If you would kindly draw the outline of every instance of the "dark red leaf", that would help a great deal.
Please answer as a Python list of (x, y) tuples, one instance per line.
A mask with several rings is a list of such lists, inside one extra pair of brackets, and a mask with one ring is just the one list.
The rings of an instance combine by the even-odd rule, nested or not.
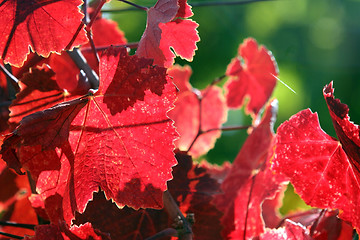
[[(199, 128), (204, 132), (196, 141), (191, 148), (189, 153), (194, 157), (197, 157), (208, 152), (214, 146), (216, 139), (220, 137), (221, 131), (215, 129), (220, 129), (222, 125), (227, 119), (227, 109), (221, 88), (215, 86), (211, 86), (201, 91), (192, 88), (191, 84), (189, 82), (189, 78), (191, 74), (191, 68), (187, 66), (183, 67), (176, 65), (168, 70), (168, 74), (173, 77), (173, 81), (179, 89), (178, 98), (175, 104), (175, 108), (169, 112), (169, 117), (175, 121), (175, 125), (181, 137), (176, 142), (176, 147), (183, 151), (187, 151), (197, 136)], [(205, 131), (212, 130), (209, 132)]]
[[(45, 57), (49, 56), (50, 52), (59, 52), (71, 43), (73, 37), (82, 21), (83, 15), (79, 10), (78, 6), (82, 4), (82, 0), (29, 0), (25, 1), (19, 0), (2, 0), (0, 4), (0, 12), (2, 17), (0, 23), (0, 50), (1, 58), (6, 62), (18, 67), (22, 65), (30, 51), (29, 47), (35, 52)], [(75, 46), (87, 42), (84, 29), (80, 33), (71, 46)]]
[[(169, 67), (174, 63), (175, 54), (191, 62), (197, 48), (196, 44), (200, 39), (197, 30), (198, 24), (191, 20), (186, 18), (192, 16), (191, 8), (186, 2), (185, 0), (159, 0), (154, 7), (148, 9), (147, 26), (139, 43), (136, 54), (140, 57), (154, 59), (154, 63), (160, 66)], [(169, 48), (171, 47), (173, 51)]]
[(80, 240), (84, 239), (101, 240), (111, 240), (106, 234), (98, 232), (97, 230), (93, 229), (90, 223), (86, 223), (80, 226), (73, 226), (69, 228), (63, 222), (58, 225), (53, 224), (47, 225), (40, 225), (35, 228), (36, 232), (35, 231), (35, 236), (31, 237), (27, 236), (23, 239), (28, 240)]
[(266, 229), (266, 230), (262, 235), (261, 234), (259, 239), (262, 240), (312, 240), (312, 239), (309, 234), (309, 233), (305, 228), (305, 227), (300, 224), (298, 224), (289, 220), (286, 220), (286, 222), (285, 227), (284, 227), (277, 229)]
[(234, 58), (228, 66), (226, 73), (230, 78), (226, 85), (227, 93), (227, 103), (230, 108), (240, 108), (244, 103), (246, 96), (249, 100), (246, 107), (246, 113), (249, 114), (257, 115), (271, 95), (275, 86), (277, 81), (276, 76), (278, 75), (278, 71), (276, 62), (270, 51), (269, 51), (263, 46), (258, 47), (257, 43), (253, 38), (248, 38), (239, 46), (238, 57)]
[(348, 114), (349, 110), (348, 105), (341, 103), (339, 99), (334, 99), (334, 91), (332, 81), (329, 85), (325, 86), (323, 91), (324, 97), (327, 103), (329, 110), (337, 136), (340, 142), (343, 149), (346, 153), (352, 165), (359, 174), (360, 172), (360, 131), (359, 126), (350, 121), (350, 118)]

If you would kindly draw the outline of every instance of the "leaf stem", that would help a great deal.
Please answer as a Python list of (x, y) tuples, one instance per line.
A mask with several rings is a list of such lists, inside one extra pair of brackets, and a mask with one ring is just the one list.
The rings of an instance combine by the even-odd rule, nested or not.
[[(235, 1), (221, 1), (215, 2), (217, 1), (201, 2), (197, 2), (189, 3), (189, 5), (195, 8), (198, 7), (217, 6), (221, 6), (240, 5), (258, 2), (274, 1), (272, 0), (237, 0)], [(145, 7), (138, 6), (140, 7), (139, 9), (136, 5), (135, 7), (137, 8), (132, 8), (112, 9), (105, 9), (100, 12), (107, 13), (117, 13), (130, 11), (147, 10), (151, 6)], [(126, 2), (130, 4), (131, 5), (135, 5), (132, 3), (130, 3), (125, 0), (118, 0), (121, 1)]]
[(85, 59), (81, 53), (78, 48), (74, 48), (73, 51), (67, 51), (67, 52), (79, 69), (83, 70), (85, 73), (91, 85), (92, 89), (98, 89), (99, 87), (99, 78), (98, 76), (87, 63)]
[(192, 231), (191, 226), (187, 219), (184, 216), (180, 210), (177, 204), (168, 190), (166, 190), (163, 195), (164, 208), (167, 212), (169, 215), (169, 217), (175, 221), (180, 220), (182, 225), (181, 234), (178, 234), (178, 239), (181, 240), (192, 240)]
[(23, 237), (11, 234), (2, 232), (0, 232), (0, 236), (1, 235), (15, 239), (23, 239)]
[(126, 0), (118, 0), (120, 1), (128, 4), (135, 7), (140, 10), (147, 11), (148, 9), (148, 7), (141, 6), (134, 3), (130, 2)]
[[(124, 47), (132, 49), (136, 49), (138, 46), (138, 42), (132, 42), (134, 43), (130, 43), (118, 45), (113, 45), (99, 46), (95, 48), (97, 52), (98, 51), (102, 51), (105, 50), (111, 46), (116, 47)], [(82, 47), (81, 50), (83, 52), (88, 52), (92, 51), (92, 48), (90, 47)]]
[(0, 225), (3, 226), (8, 226), (22, 228), (27, 229), (34, 230), (34, 229), (36, 225), (30, 224), (26, 224), (18, 223), (7, 221), (0, 221)]

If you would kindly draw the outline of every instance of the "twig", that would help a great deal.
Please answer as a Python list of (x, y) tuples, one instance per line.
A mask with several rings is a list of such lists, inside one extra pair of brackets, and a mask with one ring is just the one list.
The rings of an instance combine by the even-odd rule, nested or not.
[[(135, 43), (130, 43), (118, 45), (113, 45), (99, 46), (95, 48), (97, 52), (98, 51), (102, 51), (105, 50), (111, 46), (116, 47), (123, 47), (132, 49), (136, 49), (138, 46), (138, 42), (133, 42)], [(88, 52), (92, 51), (92, 48), (90, 47), (82, 47), (81, 50), (83, 52)]]
[(22, 228), (27, 229), (34, 230), (34, 229), (36, 225), (30, 224), (26, 224), (18, 223), (7, 221), (0, 221), (0, 225), (3, 226), (8, 226)]
[(168, 228), (166, 229), (165, 229), (159, 232), (152, 236), (145, 239), (146, 240), (154, 240), (159, 239), (163, 237), (169, 237), (171, 236), (176, 237), (177, 235), (177, 230), (172, 228)]
[[(248, 0), (242, 1), (236, 0), (238, 1), (222, 1), (216, 2), (212, 1), (208, 2), (199, 2), (189, 3), (189, 5), (196, 8), (197, 7), (217, 6), (223, 6), (236, 5), (240, 5), (258, 2), (274, 1), (272, 0)], [(101, 10), (101, 12), (106, 13), (117, 13), (131, 11), (135, 11), (147, 9), (151, 7), (152, 6), (146, 6), (148, 7), (137, 8), (139, 7), (133, 8), (111, 9), (107, 9)]]
[(179, 232), (178, 236), (179, 240), (192, 240), (192, 231), (191, 226), (187, 219), (184, 216), (180, 210), (177, 204), (171, 195), (168, 191), (168, 190), (164, 192), (163, 196), (164, 208), (167, 212), (168, 213), (170, 218), (174, 220), (180, 220), (181, 222), (182, 227), (182, 231)]
[(23, 237), (11, 234), (2, 232), (0, 232), (0, 236), (1, 235), (15, 239), (23, 239)]
[(79, 69), (83, 70), (85, 73), (91, 85), (92, 89), (98, 89), (99, 85), (99, 78), (98, 76), (87, 63), (85, 59), (79, 50), (80, 49), (74, 48), (73, 51), (67, 51), (67, 52)]
[(118, 0), (120, 1), (128, 4), (135, 7), (140, 10), (147, 11), (148, 9), (148, 7), (144, 7), (128, 1), (126, 0)]
[(244, 126), (227, 126), (219, 128), (207, 129), (209, 130), (202, 131), (203, 134), (214, 131), (225, 131), (240, 130), (244, 130), (249, 128), (253, 126), (251, 125), (248, 125)]

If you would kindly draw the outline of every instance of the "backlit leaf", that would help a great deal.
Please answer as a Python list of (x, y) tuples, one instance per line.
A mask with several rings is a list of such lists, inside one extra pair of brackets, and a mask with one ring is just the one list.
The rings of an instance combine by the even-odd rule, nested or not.
[(246, 108), (246, 113), (249, 114), (257, 115), (271, 95), (275, 86), (277, 81), (276, 77), (278, 74), (277, 64), (270, 51), (269, 51), (263, 46), (258, 46), (257, 42), (252, 38), (248, 38), (239, 46), (238, 53), (238, 57), (234, 58), (228, 66), (225, 74), (230, 77), (226, 85), (227, 92), (226, 97), (228, 106), (232, 108), (238, 108), (243, 106), (245, 98), (248, 98), (248, 102)]
[(1, 59), (18, 67), (22, 65), (30, 51), (29, 48), (40, 55), (45, 57), (49, 56), (50, 52), (59, 52), (70, 44), (72, 47), (87, 42), (84, 30), (82, 30), (74, 42), (72, 39), (82, 21), (83, 15), (79, 10), (78, 6), (82, 4), (82, 0), (2, 0), (0, 3), (0, 12), (1, 16), (0, 27), (0, 51)]
[(147, 22), (147, 26), (139, 43), (136, 54), (140, 57), (154, 59), (154, 63), (160, 66), (169, 67), (174, 63), (175, 54), (191, 62), (197, 48), (196, 44), (200, 39), (197, 30), (198, 24), (195, 22), (187, 18), (192, 16), (191, 7), (183, 0), (159, 0), (155, 5), (148, 10)]
[[(220, 129), (222, 125), (227, 119), (227, 108), (221, 88), (214, 86), (210, 86), (203, 90), (193, 89), (189, 81), (191, 73), (191, 69), (189, 66), (181, 67), (177, 65), (168, 70), (168, 74), (173, 77), (174, 84), (179, 87), (178, 97), (173, 110), (169, 112), (169, 117), (175, 121), (175, 125), (181, 137), (176, 142), (176, 146), (183, 151), (187, 151), (191, 145), (189, 153), (195, 158), (208, 152), (214, 146), (216, 139), (220, 137), (221, 133)], [(197, 135), (199, 128), (205, 133), (198, 137), (195, 143), (191, 146)]]

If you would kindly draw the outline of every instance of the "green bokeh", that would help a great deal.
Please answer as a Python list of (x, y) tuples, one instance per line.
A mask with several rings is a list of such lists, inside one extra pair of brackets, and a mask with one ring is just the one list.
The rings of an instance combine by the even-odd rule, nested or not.
[[(198, 7), (193, 8), (194, 16), (191, 18), (199, 24), (199, 33), (201, 38), (193, 62), (189, 63), (182, 60), (175, 60), (182, 65), (189, 64), (194, 71), (190, 81), (196, 88), (203, 88), (214, 79), (224, 74), (227, 65), (236, 54), (239, 45), (246, 37), (252, 37), (272, 51), (277, 61), (280, 72), (279, 79), (291, 88), (279, 82), (273, 94), (279, 101), (279, 112), (276, 127), (292, 115), (305, 108), (310, 108), (319, 114), (320, 122), (324, 130), (331, 135), (335, 135), (326, 105), (322, 93), (323, 86), (334, 80), (335, 96), (345, 103), (349, 105), (351, 120), (360, 123), (360, 111), (358, 107), (360, 86), (359, 82), (360, 68), (359, 54), (360, 32), (360, 0), (275, 0), (266, 2), (260, 2), (243, 5)], [(233, 161), (247, 135), (245, 130), (233, 132), (224, 132), (222, 136), (206, 157), (210, 162), (219, 163), (226, 161)], [(146, 13), (141, 11), (132, 11), (124, 13), (113, 14), (109, 16), (118, 21), (120, 27), (125, 33), (129, 41), (134, 42), (139, 40), (146, 24)], [(230, 111), (228, 125), (245, 125), (251, 122), (248, 116), (244, 116), (243, 110)], [(155, 1), (136, 1), (141, 5), (150, 6), (154, 5)], [(123, 3), (111, 1), (117, 7), (130, 7)]]

